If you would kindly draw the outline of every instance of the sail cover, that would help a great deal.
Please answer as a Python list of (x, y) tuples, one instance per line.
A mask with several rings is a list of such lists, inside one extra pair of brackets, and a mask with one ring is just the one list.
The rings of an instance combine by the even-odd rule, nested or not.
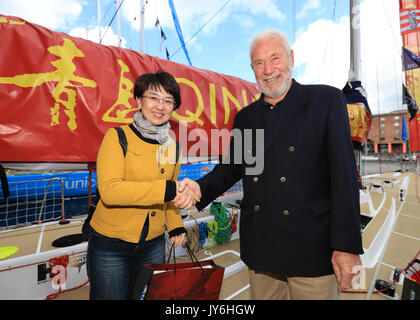
[(372, 115), (367, 101), (365, 92), (362, 86), (361, 81), (349, 81), (342, 90), (345, 96), (346, 100), (350, 124), (352, 141), (353, 141), (353, 146), (355, 150), (361, 150), (365, 144), (367, 140), (371, 126), (372, 119)]
[[(133, 95), (133, 88), (136, 78), (143, 73), (163, 70), (172, 74), (180, 84), (182, 95), (182, 106), (172, 114), (171, 129), (184, 148), (184, 155), (197, 156), (221, 155), (229, 143), (229, 132), (236, 112), (258, 98), (259, 94), (255, 84), (235, 77), (188, 66), (118, 47), (106, 46), (59, 32), (55, 32), (17, 17), (0, 15), (0, 38), (2, 42), (0, 53), (0, 162), (52, 162), (81, 163), (94, 162), (103, 136), (108, 128), (130, 123), (137, 109)], [(210, 143), (212, 138), (218, 143)]]

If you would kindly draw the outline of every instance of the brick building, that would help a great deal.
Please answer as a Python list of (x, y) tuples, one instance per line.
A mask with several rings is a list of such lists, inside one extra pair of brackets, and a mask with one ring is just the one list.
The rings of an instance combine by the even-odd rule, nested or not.
[[(408, 120), (408, 115), (407, 110), (399, 110), (384, 114), (378, 114), (373, 116), (371, 128), (368, 138), (368, 153), (374, 153), (388, 154), (395, 153), (406, 153), (409, 151)], [(402, 119), (404, 119), (405, 125), (407, 132), (407, 143), (402, 140)]]

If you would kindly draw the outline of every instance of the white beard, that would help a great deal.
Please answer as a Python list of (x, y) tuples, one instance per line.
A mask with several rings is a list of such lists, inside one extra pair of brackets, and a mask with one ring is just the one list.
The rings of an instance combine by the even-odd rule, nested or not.
[(292, 73), (290, 69), (289, 68), (288, 73), (286, 79), (282, 82), (280, 86), (274, 90), (270, 90), (269, 88), (264, 85), (263, 80), (257, 80), (257, 84), (259, 89), (263, 92), (265, 96), (272, 99), (276, 99), (281, 97), (285, 94), (289, 87), (291, 82), (292, 77)]

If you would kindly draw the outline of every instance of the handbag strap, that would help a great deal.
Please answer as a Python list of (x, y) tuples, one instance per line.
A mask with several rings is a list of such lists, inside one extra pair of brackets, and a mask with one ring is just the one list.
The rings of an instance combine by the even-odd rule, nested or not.
[[(192, 262), (194, 262), (194, 259), (202, 271), (203, 272), (205, 271), (195, 255), (194, 254), (190, 247), (189, 246), (187, 241), (185, 244), (187, 248), (189, 254), (191, 258)], [(167, 261), (167, 264), (170, 264), (169, 263), (172, 251), (173, 252), (174, 268), (174, 273), (176, 273), (176, 259), (175, 252), (173, 244), (171, 244), (171, 245)]]
[(175, 250), (172, 242), (170, 249), (167, 262), (166, 264), (169, 264), (170, 259), (172, 251), (173, 251), (174, 268), (174, 270), (175, 274), (176, 272), (176, 261)]
[(204, 270), (202, 266), (195, 255), (194, 254), (190, 247), (189, 248), (188, 242), (186, 242), (186, 246), (191, 258), (192, 262), (194, 262), (194, 258), (195, 259), (201, 270), (204, 272)]

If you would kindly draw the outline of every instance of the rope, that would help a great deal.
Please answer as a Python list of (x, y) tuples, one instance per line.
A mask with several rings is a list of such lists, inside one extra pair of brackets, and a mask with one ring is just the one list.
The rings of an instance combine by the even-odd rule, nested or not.
[(227, 215), (226, 210), (222, 204), (221, 202), (213, 202), (210, 207), (210, 212), (215, 218), (215, 219), (218, 223), (218, 227), (224, 229), (222, 228), (226, 228), (228, 226), (229, 222)]
[[(332, 24), (330, 24), (324, 51), (322, 60), (321, 65), (320, 73), (319, 75), (318, 82), (322, 81), (321, 80), (323, 70), (325, 70), (324, 66), (325, 60), (326, 62), (326, 57), (328, 49), (328, 45), (331, 37), (332, 39), (332, 49), (334, 44), (334, 39), (331, 35), (332, 28)], [(334, 3), (332, 15), (332, 19), (334, 22), (335, 24), (336, 6), (336, 0), (334, 0)], [(329, 62), (332, 66), (333, 65), (330, 60)], [(334, 55), (331, 56), (334, 57)]]
[(207, 237), (205, 246), (202, 248), (207, 249), (211, 248), (216, 244), (216, 240), (215, 238), (217, 231), (217, 221), (208, 221), (206, 225)]
[(200, 237), (199, 241), (201, 246), (204, 247), (204, 244), (207, 237), (207, 227), (206, 223), (202, 222), (200, 223), (199, 224), (200, 233)]
[(115, 18), (121, 7), (124, 2), (124, 0), (122, 0), (114, 14), (111, 20), (105, 30), (104, 34), (101, 39), (100, 38), (99, 44), (101, 44), (108, 30)]
[(229, 212), (230, 218), (228, 218), (227, 212), (225, 208), (221, 202), (213, 202), (210, 207), (210, 213), (214, 216), (215, 220), (209, 229), (210, 233), (214, 234), (214, 237), (217, 243), (224, 243), (230, 240), (232, 232), (232, 217)]
[(192, 215), (189, 216), (196, 222), (196, 225), (191, 227), (186, 228), (187, 234), (187, 243), (189, 247), (192, 251), (194, 253), (198, 253), (204, 248), (204, 244), (207, 237), (207, 227), (206, 223), (203, 222), (199, 223), (196, 218)]
[(198, 253), (201, 249), (201, 245), (199, 241), (200, 237), (200, 229), (198, 223), (198, 222), (191, 214), (190, 216), (195, 220), (196, 224), (197, 225), (187, 228), (186, 227), (187, 235), (187, 242), (190, 248), (193, 253)]
[(378, 129), (379, 139), (378, 143), (379, 161), (379, 173), (382, 174), (382, 160), (381, 133), (381, 124), (380, 117), (381, 119), (380, 106), (379, 89), (378, 72), (378, 68), (377, 59), (377, 55), (376, 57), (376, 83), (377, 95), (378, 111), (378, 115), (379, 119), (378, 124)]
[[(22, 268), (34, 265), (36, 265), (44, 263), (47, 263), (51, 260), (42, 260), (44, 261), (39, 261), (32, 263), (27, 264), (14, 267), (9, 267), (4, 269), (0, 269), (0, 272), (10, 271), (16, 269)], [(79, 254), (88, 252), (85, 250), (83, 251), (75, 252), (69, 255), (70, 256)]]
[[(196, 225), (188, 228), (186, 228), (187, 234), (187, 242), (191, 250), (196, 253), (203, 249), (208, 249), (212, 247), (217, 243), (223, 243), (229, 241), (231, 237), (231, 234), (237, 231), (237, 214), (235, 214), (235, 206), (232, 207), (232, 214), (229, 213), (229, 218), (228, 216), (228, 212), (221, 203), (216, 203), (210, 207), (210, 211), (216, 220), (207, 222), (198, 222), (194, 216), (190, 215), (190, 216), (196, 223)], [(219, 221), (223, 221), (221, 223), (225, 227), (220, 227)]]
[(417, 155), (416, 158), (416, 162), (415, 167), (416, 165), (415, 172), (415, 177), (416, 195), (417, 201), (420, 202), (420, 196), (418, 188), (419, 183), (418, 178), (420, 175), (420, 155)]
[[(395, 49), (395, 53), (402, 59), (402, 52), (400, 56), (400, 48), (401, 48), (398, 44), (397, 37), (394, 31), (395, 31), (393, 27), (386, 8), (385, 3), (384, 1), (381, 1), (382, 7), (386, 17), (388, 24), (388, 31), (392, 34), (394, 42), (394, 44), (393, 48)], [(395, 78), (394, 76), (395, 92), (395, 96), (397, 100), (395, 105), (399, 106), (400, 104), (398, 101), (398, 85), (397, 81), (395, 81), (397, 78), (397, 74), (395, 74), (395, 69), (396, 71), (395, 64), (395, 59), (396, 55), (394, 55), (393, 62), (394, 69), (393, 67)], [(401, 81), (403, 82), (402, 76), (402, 72), (401, 75)]]
[(176, 54), (191, 40), (208, 25), (213, 19), (216, 15), (218, 15), (231, 0), (227, 0), (223, 6), (206, 22), (203, 26), (188, 39), (185, 41), (184, 46), (179, 47), (169, 58), (170, 59)]

